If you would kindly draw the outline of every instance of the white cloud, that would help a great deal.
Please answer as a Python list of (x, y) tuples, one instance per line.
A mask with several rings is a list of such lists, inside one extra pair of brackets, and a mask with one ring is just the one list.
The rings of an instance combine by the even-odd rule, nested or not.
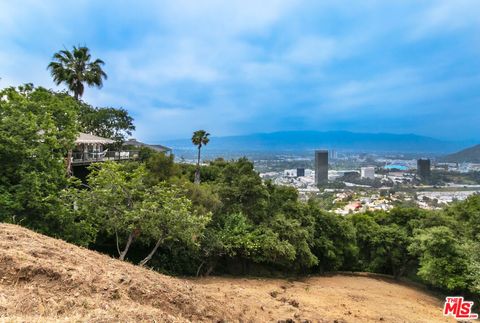
[(413, 29), (410, 36), (414, 39), (424, 38), (429, 36), (454, 31), (460, 29), (466, 29), (471, 32), (476, 33), (480, 32), (480, 4), (478, 0), (438, 0), (431, 3), (433, 4), (417, 15), (414, 24)]
[[(98, 106), (121, 106), (128, 109), (136, 118), (137, 134), (141, 139), (188, 136), (193, 128), (206, 128), (216, 134), (242, 133), (265, 130), (277, 130), (288, 123), (288, 118), (301, 118), (314, 126), (348, 118), (367, 106), (378, 115), (390, 112), (386, 107), (403, 102), (407, 105), (456, 93), (466, 84), (480, 83), (473, 75), (469, 80), (460, 69), (451, 75), (448, 68), (463, 57), (461, 52), (476, 45), (455, 52), (424, 49), (407, 54), (409, 47), (440, 36), (447, 31), (461, 37), (478, 31), (480, 12), (475, 0), (439, 1), (390, 1), (368, 0), (360, 2), (274, 0), (256, 1), (252, 0), (96, 1), (19, 0), (0, 2), (0, 86), (29, 82), (50, 87), (52, 83), (46, 67), (54, 51), (80, 43), (87, 43), (94, 56), (104, 59), (109, 77), (102, 90), (86, 89), (85, 100)], [(415, 56), (428, 56), (428, 60), (415, 60)]]
[(292, 0), (266, 0), (262, 1), (250, 0), (233, 0), (229, 1), (217, 0), (195, 1), (197, 0), (179, 0), (162, 2), (156, 7), (162, 19), (178, 33), (186, 32), (191, 35), (199, 33), (211, 37), (216, 35), (222, 37), (228, 36), (229, 37), (251, 32), (260, 32), (267, 29), (287, 14), (292, 7), (299, 2)]

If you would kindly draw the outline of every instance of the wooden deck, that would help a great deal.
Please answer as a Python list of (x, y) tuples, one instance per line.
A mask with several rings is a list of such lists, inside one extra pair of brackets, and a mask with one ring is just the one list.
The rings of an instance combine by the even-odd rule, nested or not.
[(72, 157), (72, 165), (75, 166), (88, 165), (92, 163), (98, 162), (113, 161), (120, 161), (133, 160), (138, 159), (138, 151), (105, 151), (103, 152), (73, 152)]

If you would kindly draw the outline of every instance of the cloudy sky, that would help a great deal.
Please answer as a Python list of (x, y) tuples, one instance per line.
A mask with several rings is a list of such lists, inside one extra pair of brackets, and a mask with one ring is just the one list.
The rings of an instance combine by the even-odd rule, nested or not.
[(302, 1), (238, 0), (106, 1), (0, 0), (0, 87), (28, 82), (55, 89), (46, 67), (55, 51), (80, 44), (89, 46), (94, 57), (102, 58), (106, 63), (105, 69), (109, 77), (102, 89), (88, 88), (83, 99), (96, 106), (124, 107), (134, 116), (137, 126), (136, 137), (154, 143), (169, 139), (188, 137), (193, 130), (203, 128), (215, 135), (228, 135), (285, 130), (347, 130), (361, 132), (415, 133), (446, 139), (480, 139), (480, 0), (422, 0)]

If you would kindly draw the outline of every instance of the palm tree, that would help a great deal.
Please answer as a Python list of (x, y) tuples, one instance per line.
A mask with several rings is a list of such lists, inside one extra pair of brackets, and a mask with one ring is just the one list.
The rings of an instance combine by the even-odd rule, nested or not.
[(104, 62), (98, 58), (92, 62), (89, 48), (85, 47), (76, 47), (74, 46), (72, 51), (66, 50), (62, 50), (54, 54), (53, 61), (47, 66), (57, 86), (64, 82), (72, 93), (73, 92), (75, 99), (79, 99), (84, 94), (84, 85), (102, 87), (103, 83), (103, 79), (107, 79), (107, 75), (102, 69)]
[(194, 182), (197, 184), (201, 183), (200, 182), (200, 163), (201, 147), (208, 144), (210, 134), (204, 130), (198, 130), (193, 133), (192, 139), (191, 139), (193, 144), (198, 147), (198, 153), (196, 169)]

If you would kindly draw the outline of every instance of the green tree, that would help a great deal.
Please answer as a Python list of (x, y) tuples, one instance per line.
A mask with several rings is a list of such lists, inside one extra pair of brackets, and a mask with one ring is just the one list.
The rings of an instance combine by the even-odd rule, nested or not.
[(162, 152), (155, 152), (145, 161), (146, 167), (150, 174), (149, 179), (152, 183), (157, 183), (168, 180), (179, 173), (178, 168), (174, 161), (174, 155), (167, 155)]
[[(219, 177), (216, 181), (218, 194), (222, 202), (222, 206), (217, 214), (226, 214), (241, 213), (248, 217), (253, 223), (258, 224), (266, 220), (269, 203), (269, 193), (267, 187), (263, 182), (260, 176), (255, 170), (252, 162), (245, 158), (241, 158), (236, 161), (226, 163), (220, 166), (221, 170)], [(276, 207), (274, 202), (271, 207)]]
[(210, 139), (209, 138), (210, 134), (204, 130), (199, 130), (194, 132), (192, 137), (191, 140), (193, 144), (193, 145), (197, 146), (198, 151), (197, 158), (196, 170), (195, 174), (195, 178), (194, 182), (197, 184), (201, 183), (200, 182), (200, 163), (201, 151), (201, 147), (208, 144)]
[[(204, 227), (209, 220), (209, 215), (198, 215), (191, 211), (191, 202), (176, 188), (165, 183), (149, 186), (146, 182), (147, 173), (143, 165), (131, 168), (128, 164), (123, 164), (106, 162), (96, 166), (88, 178), (89, 192), (85, 199), (78, 201), (77, 208), (82, 207), (85, 212), (93, 212), (97, 218), (102, 219), (105, 229), (116, 237), (117, 251), (121, 260), (125, 258), (133, 242), (138, 241), (146, 245), (154, 244), (152, 250), (139, 264), (144, 265), (150, 260), (161, 245), (168, 241), (179, 240), (185, 243), (196, 244), (203, 232)], [(120, 247), (120, 240), (126, 241), (122, 250)]]
[(30, 84), (17, 88), (8, 88), (0, 91), (0, 165), (0, 220), (16, 222), (48, 234), (62, 235), (63, 230), (70, 230), (63, 225), (59, 225), (59, 220), (56, 216), (55, 212), (60, 202), (58, 192), (67, 185), (65, 158), (68, 150), (72, 148), (78, 132), (76, 122), (79, 103), (65, 93), (57, 93), (41, 88), (35, 88)]
[[(202, 263), (204, 273), (209, 273), (221, 258), (226, 263), (242, 264), (245, 273), (249, 264), (254, 263), (281, 268), (291, 273), (309, 268), (317, 264), (317, 259), (311, 251), (311, 244), (313, 232), (313, 219), (310, 215), (305, 213), (302, 203), (298, 201), (298, 192), (292, 188), (274, 185), (270, 182), (264, 183), (250, 161), (245, 158), (241, 158), (236, 161), (215, 160), (205, 167), (208, 180), (201, 185), (193, 185), (201, 188), (206, 185), (219, 195), (220, 204), (211, 204), (215, 209), (210, 208), (214, 214), (202, 245)], [(207, 208), (208, 201), (202, 194), (192, 195), (200, 199)]]
[(472, 264), (467, 250), (465, 247), (448, 227), (434, 227), (424, 230), (418, 230), (412, 243), (409, 247), (409, 251), (420, 258), (420, 266), (418, 272), (418, 276), (431, 285), (453, 291), (465, 290), (471, 285), (472, 277)]
[(181, 242), (188, 245), (194, 245), (199, 244), (200, 237), (203, 233), (205, 226), (210, 221), (210, 214), (202, 215), (192, 212), (191, 203), (186, 197), (182, 196), (178, 190), (164, 183), (159, 185), (154, 186), (149, 194), (147, 194), (142, 204), (141, 210), (149, 210), (144, 218), (153, 219), (148, 222), (152, 224), (149, 228), (149, 233), (156, 241), (154, 246), (150, 253), (140, 262), (141, 266), (145, 265), (149, 261), (150, 261), (161, 245), (167, 242), (172, 242), (176, 243)]
[(203, 214), (212, 213), (216, 214), (220, 208), (222, 204), (213, 184), (202, 183), (201, 185), (197, 185), (189, 181), (179, 180), (171, 181), (179, 187), (182, 187), (186, 197), (192, 202), (192, 206), (198, 213)]
[[(359, 252), (358, 256), (360, 269), (373, 272), (389, 274), (399, 277), (404, 275), (410, 267), (415, 258), (408, 252), (408, 248), (411, 242), (411, 236), (405, 224), (402, 225), (384, 220), (385, 212), (374, 212), (369, 214), (360, 214), (352, 215), (349, 219), (355, 227), (357, 244)], [(404, 216), (401, 220), (404, 221)], [(387, 223), (380, 223), (383, 221)]]
[(371, 261), (368, 267), (369, 271), (391, 274), (397, 278), (404, 275), (407, 270), (410, 263), (413, 260), (408, 251), (411, 239), (406, 230), (400, 226), (394, 224), (390, 225), (380, 226), (378, 231), (373, 236), (371, 242), (372, 247), (371, 252)]
[[(303, 226), (299, 220), (284, 214), (280, 213), (275, 215), (272, 219), (262, 226), (271, 230), (275, 235), (277, 241), (284, 243), (288, 243), (289, 248), (293, 250), (293, 255), (289, 258), (287, 253), (285, 257), (277, 257), (273, 257), (270, 251), (263, 254), (264, 262), (268, 262), (282, 265), (287, 268), (290, 266), (297, 270), (304, 270), (318, 264), (318, 259), (312, 252), (310, 248), (313, 236), (308, 227)], [(295, 263), (292, 267), (291, 261), (295, 259)], [(269, 262), (265, 260), (269, 258)]]
[(455, 203), (445, 209), (445, 214), (454, 220), (454, 224), (450, 227), (455, 229), (458, 233), (466, 236), (470, 239), (476, 241), (480, 241), (480, 195), (476, 194), (471, 196), (464, 201)]
[(97, 217), (96, 213), (90, 210), (90, 205), (83, 204), (91, 199), (90, 192), (82, 187), (79, 181), (73, 177), (69, 177), (69, 187), (63, 189), (57, 194), (60, 202), (53, 211), (47, 214), (49, 216), (44, 220), (49, 223), (50, 228), (48, 234), (51, 236), (65, 240), (69, 242), (87, 247), (96, 241), (97, 236), (103, 223), (103, 219)]
[(294, 247), (295, 253), (295, 262), (293, 266), (288, 262), (281, 263), (280, 261), (275, 262), (298, 271), (305, 271), (309, 268), (318, 264), (318, 257), (312, 251), (314, 231), (314, 217), (308, 212), (308, 208), (298, 200), (298, 192), (294, 187), (281, 186), (275, 185), (267, 181), (264, 186), (266, 187), (267, 193), (266, 219), (263, 220), (263, 224), (274, 231), (282, 241), (286, 241)]
[(374, 243), (373, 238), (380, 228), (380, 225), (376, 222), (371, 214), (355, 214), (348, 217), (349, 222), (351, 222), (355, 230), (356, 241), (356, 245), (358, 249), (358, 261), (357, 266), (353, 265), (352, 269), (364, 271), (368, 270), (373, 257), (372, 251), (374, 248)]
[(120, 145), (126, 140), (127, 136), (131, 136), (135, 128), (133, 122), (133, 118), (129, 115), (127, 110), (120, 108), (119, 109), (113, 108), (96, 108), (84, 103), (81, 106), (79, 118), (81, 128), (83, 132), (89, 133), (114, 140)]
[(55, 83), (58, 85), (65, 83), (70, 91), (74, 94), (74, 98), (78, 100), (83, 96), (85, 84), (89, 86), (96, 86), (100, 88), (103, 86), (103, 80), (108, 78), (102, 67), (105, 63), (100, 59), (92, 60), (89, 48), (82, 46), (78, 47), (74, 46), (72, 51), (66, 50), (61, 50), (53, 55), (53, 60), (48, 66)]
[(328, 271), (332, 271), (342, 269), (350, 269), (354, 268), (358, 251), (356, 244), (356, 239), (355, 230), (351, 222), (344, 218), (335, 214), (326, 212), (321, 210), (315, 206), (310, 206), (308, 211), (312, 214), (314, 221), (314, 231), (312, 237), (312, 253), (319, 259), (318, 266), (321, 272)]
[(203, 261), (197, 271), (197, 276), (202, 268), (206, 263), (205, 275), (210, 274), (214, 269), (219, 259), (223, 257), (243, 262), (243, 266), (249, 261), (260, 263), (273, 264), (282, 264), (288, 266), (291, 262), (295, 260), (296, 254), (295, 247), (288, 241), (280, 237), (279, 234), (272, 229), (264, 225), (256, 226), (244, 215), (239, 213), (225, 215), (222, 219), (222, 223), (217, 223), (209, 227), (202, 242)]
[[(157, 154), (158, 152), (151, 148), (147, 146), (143, 146), (139, 148), (138, 149), (138, 161), (142, 162), (146, 162), (151, 158)], [(134, 148), (130, 145), (124, 145), (123, 147), (127, 149)]]

